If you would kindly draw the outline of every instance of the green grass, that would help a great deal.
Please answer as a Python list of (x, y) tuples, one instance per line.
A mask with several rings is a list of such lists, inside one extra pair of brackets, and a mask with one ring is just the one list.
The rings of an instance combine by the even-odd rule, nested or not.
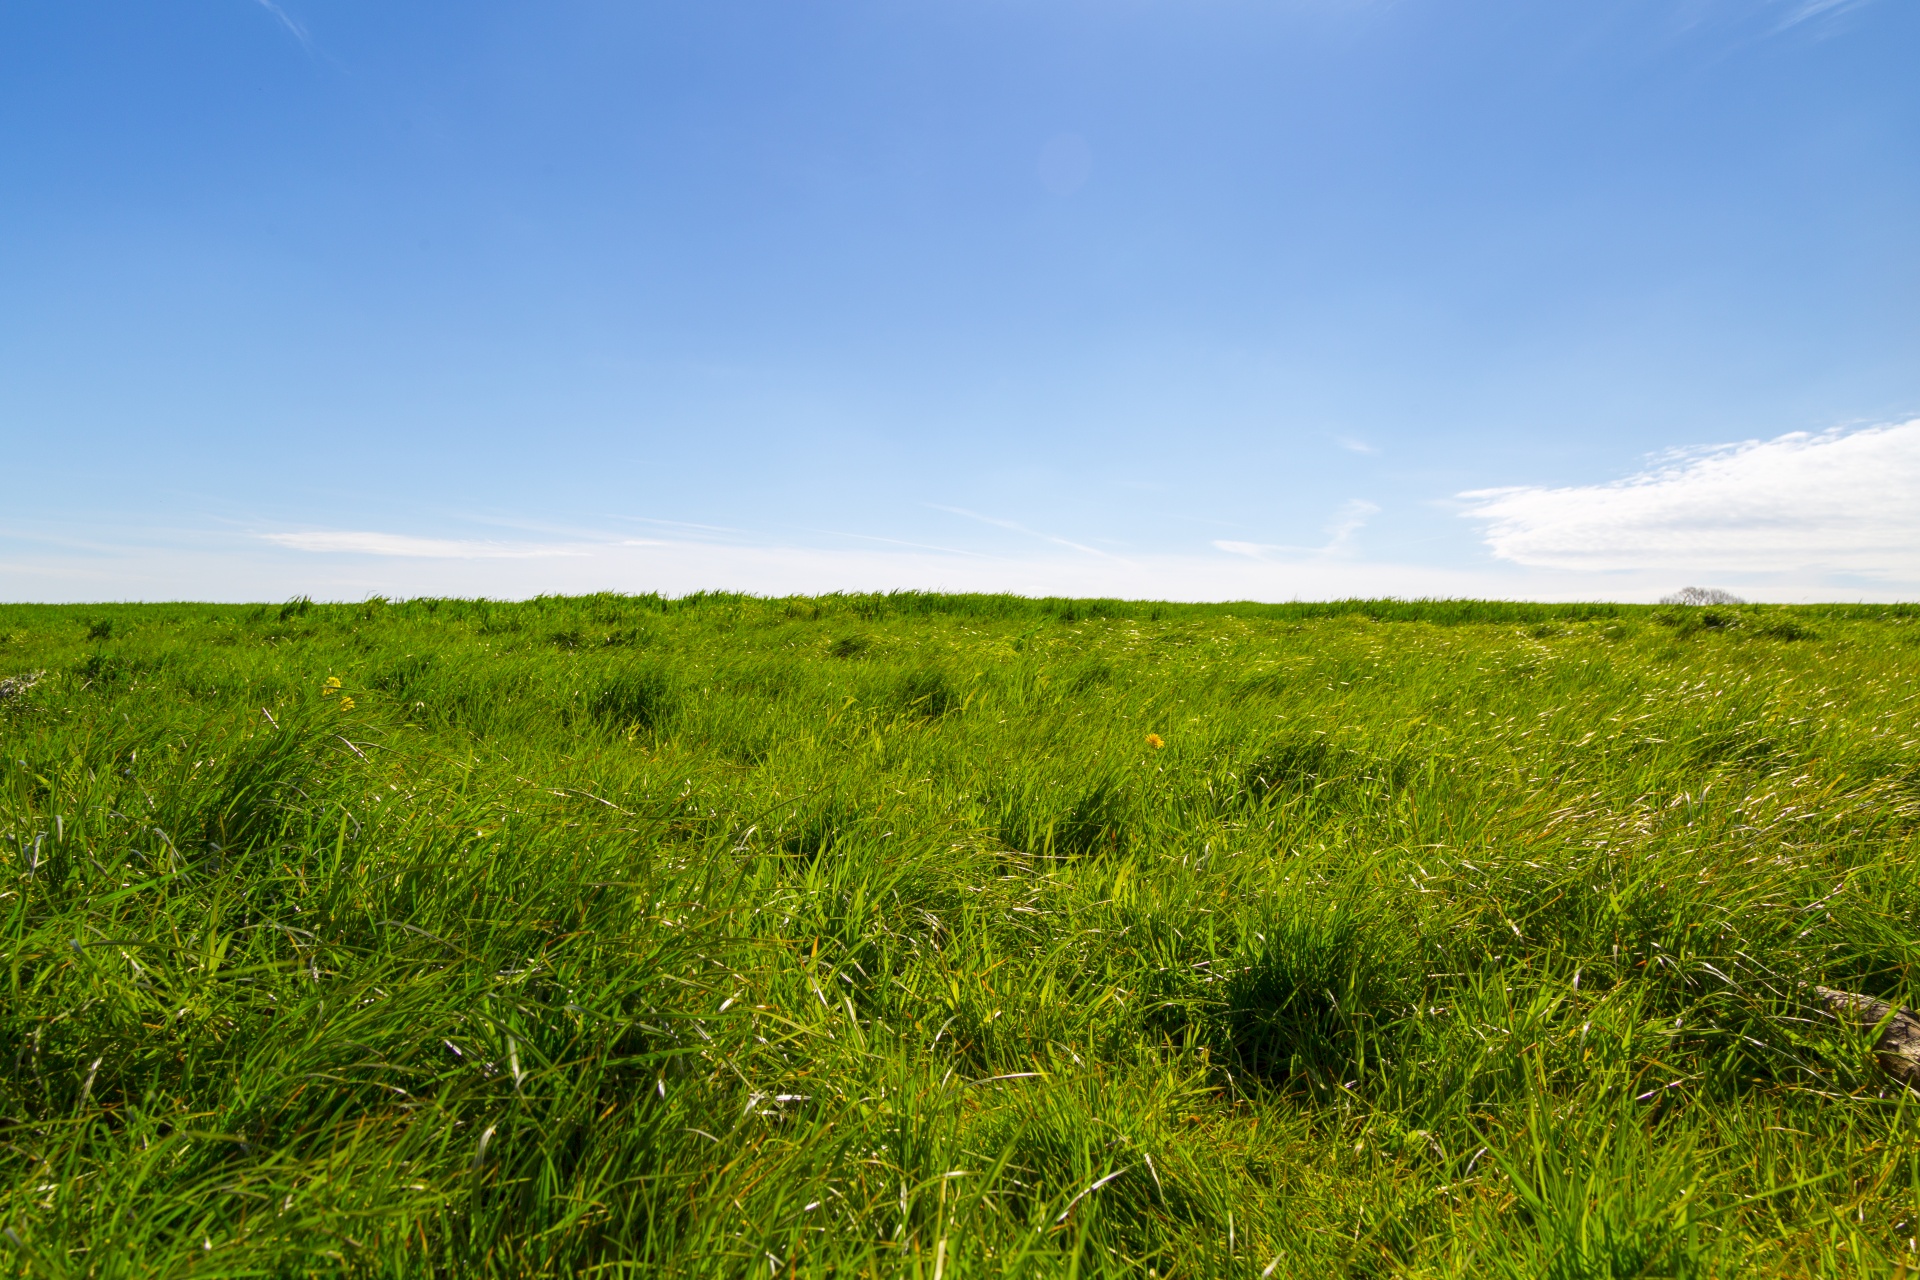
[(782, 600), (724, 597), (0, 608), (0, 675), (46, 674), (0, 704), (0, 959), (0, 1258), (27, 1275), (660, 1275), (1663, 1276), (1896, 1274), (1920, 1238), (1920, 1105), (1878, 1076), (1860, 1034), (1816, 1018), (1800, 993), (1814, 981), (1910, 1002), (1920, 991), (1920, 608), (1685, 609), (1438, 602), (1193, 606), (911, 595)]

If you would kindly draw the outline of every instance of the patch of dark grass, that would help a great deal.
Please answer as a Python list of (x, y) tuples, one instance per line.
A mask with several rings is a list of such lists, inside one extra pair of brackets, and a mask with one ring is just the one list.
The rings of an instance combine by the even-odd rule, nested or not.
[(1819, 635), (1814, 629), (1792, 618), (1778, 615), (1764, 615), (1747, 626), (1749, 634), (1762, 638), (1790, 642), (1819, 639)]
[(587, 711), (595, 721), (618, 732), (657, 731), (665, 725), (678, 706), (678, 693), (668, 673), (658, 666), (645, 665), (620, 668), (599, 684), (587, 698)]
[(1048, 857), (1082, 857), (1124, 851), (1133, 845), (1139, 814), (1138, 800), (1123, 779), (1111, 775), (1078, 780), (1036, 781), (1001, 791), (988, 802), (989, 821), (996, 836), (1007, 848)]
[(928, 664), (909, 669), (900, 676), (895, 687), (894, 700), (901, 709), (912, 715), (929, 719), (939, 718), (959, 708), (964, 703), (964, 696), (955, 678), (943, 666)]
[(1244, 1072), (1279, 1086), (1301, 1080), (1319, 1089), (1344, 1082), (1388, 1050), (1395, 1026), (1409, 1015), (1419, 994), (1417, 955), (1405, 924), (1382, 915), (1378, 900), (1341, 885), (1292, 884), (1262, 903), (1243, 925), (1242, 947), (1224, 991), (1224, 1049)]

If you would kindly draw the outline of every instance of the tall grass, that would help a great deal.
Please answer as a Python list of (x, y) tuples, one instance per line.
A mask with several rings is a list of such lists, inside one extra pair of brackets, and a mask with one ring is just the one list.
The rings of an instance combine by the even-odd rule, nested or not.
[(1296, 1275), (1549, 1276), (1886, 1275), (1914, 1259), (1920, 1173), (1916, 1103), (1878, 1076), (1860, 1033), (1822, 1021), (1801, 993), (1813, 981), (1911, 1002), (1920, 942), (1920, 610), (1904, 607), (1650, 609), (1451, 601), (1219, 606), (918, 595), (778, 600), (717, 596), (226, 606), (0, 607), (0, 676), (45, 672), (0, 700), (0, 865), (5, 995), (0, 1004), (0, 1254), (31, 1275)]

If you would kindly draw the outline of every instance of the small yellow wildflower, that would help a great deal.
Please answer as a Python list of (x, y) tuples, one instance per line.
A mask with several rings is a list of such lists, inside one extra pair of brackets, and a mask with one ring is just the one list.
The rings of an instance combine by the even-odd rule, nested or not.
[(329, 676), (323, 684), (321, 691), (321, 697), (329, 697), (339, 691), (342, 686), (341, 680), (336, 676)]
[(1147, 744), (1152, 748), (1157, 750), (1164, 746), (1164, 740), (1158, 735), (1154, 733), (1149, 733), (1146, 737)]
[(344, 712), (352, 710), (355, 704), (354, 699), (350, 696), (343, 696), (339, 704), (340, 711)]

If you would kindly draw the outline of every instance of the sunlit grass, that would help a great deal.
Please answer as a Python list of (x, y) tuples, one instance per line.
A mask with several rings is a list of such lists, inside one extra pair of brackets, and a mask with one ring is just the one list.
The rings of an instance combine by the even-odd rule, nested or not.
[(1916, 1256), (1920, 1108), (1877, 1073), (1860, 1034), (1823, 1022), (1802, 993), (1813, 981), (1911, 1003), (1920, 933), (1920, 608), (1646, 608), (1445, 602), (1198, 606), (917, 596), (768, 600), (710, 596), (352, 605), (0, 607), (0, 678), (45, 673), (0, 695), (0, 865), (5, 893), (0, 1255), (29, 1275), (1035, 1274), (1548, 1276), (1889, 1274)]

